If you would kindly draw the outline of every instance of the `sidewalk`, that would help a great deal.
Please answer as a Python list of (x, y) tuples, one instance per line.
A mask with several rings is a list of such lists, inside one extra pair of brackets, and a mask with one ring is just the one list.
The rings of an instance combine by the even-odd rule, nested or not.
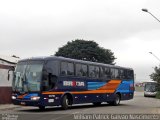
[(17, 106), (12, 104), (0, 104), (0, 110), (4, 110), (8, 109), (6, 110), (13, 109), (21, 106)]

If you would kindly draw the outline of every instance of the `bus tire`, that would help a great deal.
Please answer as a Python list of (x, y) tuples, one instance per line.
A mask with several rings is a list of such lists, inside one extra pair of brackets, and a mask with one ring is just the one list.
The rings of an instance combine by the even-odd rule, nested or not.
[(44, 111), (45, 110), (45, 106), (38, 106), (39, 108), (39, 110)]
[(114, 101), (110, 101), (108, 102), (110, 105), (117, 106), (120, 104), (120, 95), (119, 94), (115, 94), (115, 100)]
[(62, 100), (61, 106), (63, 107), (61, 108), (65, 110), (68, 109), (69, 105), (69, 99), (67, 95), (65, 95)]
[(93, 105), (96, 106), (100, 106), (101, 104), (101, 102), (94, 102)]

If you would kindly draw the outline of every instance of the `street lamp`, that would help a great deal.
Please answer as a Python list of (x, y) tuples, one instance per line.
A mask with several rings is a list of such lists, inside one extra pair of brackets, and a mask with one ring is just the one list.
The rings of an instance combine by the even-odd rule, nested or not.
[(149, 13), (153, 18), (154, 17), (159, 23), (160, 21), (157, 17), (156, 17), (150, 12), (148, 10), (148, 9), (143, 8), (142, 11), (145, 12)]
[(154, 54), (152, 53), (154, 52), (148, 52), (151, 54), (159, 61), (160, 61), (160, 59)]

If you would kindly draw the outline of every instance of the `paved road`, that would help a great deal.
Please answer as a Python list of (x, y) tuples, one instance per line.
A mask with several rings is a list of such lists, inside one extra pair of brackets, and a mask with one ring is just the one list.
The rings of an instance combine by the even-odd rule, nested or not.
[[(24, 120), (34, 119), (41, 120), (47, 120), (49, 119), (54, 120), (73, 119), (75, 114), (79, 114), (77, 115), (84, 114), (160, 114), (160, 100), (158, 99), (153, 98), (143, 97), (143, 92), (135, 92), (135, 96), (134, 99), (126, 101), (122, 101), (120, 105), (118, 106), (111, 106), (106, 103), (102, 104), (101, 106), (95, 107), (91, 104), (79, 105), (74, 105), (71, 109), (65, 110), (61, 110), (61, 108), (60, 107), (56, 107), (48, 108), (44, 111), (39, 111), (39, 109), (34, 107), (18, 107), (10, 109), (2, 110), (0, 110), (1, 115), (2, 113), (2, 118), (8, 116), (6, 115), (11, 115), (8, 117), (18, 117), (13, 115), (18, 115), (19, 120), (23, 119)], [(12, 115), (14, 116), (11, 116)]]

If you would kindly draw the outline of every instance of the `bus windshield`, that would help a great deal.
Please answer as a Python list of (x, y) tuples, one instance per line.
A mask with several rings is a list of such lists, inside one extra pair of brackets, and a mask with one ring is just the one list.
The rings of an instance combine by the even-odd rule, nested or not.
[(147, 92), (155, 92), (156, 90), (156, 83), (146, 83), (145, 85), (145, 89), (143, 89)]
[(18, 63), (16, 68), (15, 70), (15, 74), (13, 82), (13, 91), (23, 92), (27, 92), (40, 91), (40, 84), (42, 76), (42, 74), (43, 62), (41, 61), (31, 61), (27, 62), (22, 62)]

